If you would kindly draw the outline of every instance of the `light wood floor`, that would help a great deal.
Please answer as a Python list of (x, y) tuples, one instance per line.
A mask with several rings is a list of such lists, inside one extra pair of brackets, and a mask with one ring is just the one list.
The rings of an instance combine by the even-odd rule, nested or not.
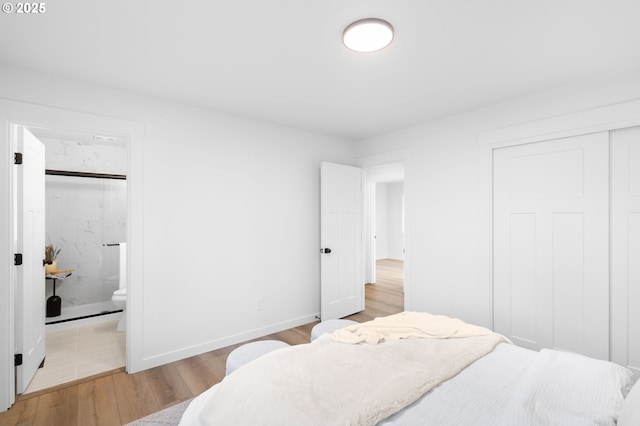
[[(122, 425), (198, 395), (224, 377), (226, 357), (238, 344), (130, 375), (121, 370), (117, 370), (97, 376), (20, 397), (11, 409), (0, 414), (0, 425), (35, 425), (58, 426)], [(390, 260), (377, 261), (377, 278), (375, 284), (366, 286), (366, 310), (346, 318), (362, 322), (381, 316), (397, 313), (403, 311), (402, 261)], [(279, 339), (292, 345), (309, 343), (311, 329), (316, 322), (266, 336), (261, 339)]]

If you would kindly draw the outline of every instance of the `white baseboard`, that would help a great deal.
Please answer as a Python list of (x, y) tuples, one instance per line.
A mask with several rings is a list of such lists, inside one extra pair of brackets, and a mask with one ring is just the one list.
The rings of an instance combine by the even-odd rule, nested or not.
[(136, 372), (166, 364), (239, 343), (254, 339), (317, 321), (320, 313), (309, 315), (255, 329), (242, 333), (225, 337), (175, 351), (149, 357), (143, 359), (139, 369)]

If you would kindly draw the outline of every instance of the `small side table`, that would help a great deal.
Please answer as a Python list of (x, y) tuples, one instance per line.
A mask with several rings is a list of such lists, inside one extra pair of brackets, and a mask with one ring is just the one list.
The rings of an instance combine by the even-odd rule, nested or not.
[(56, 280), (63, 280), (73, 273), (69, 271), (65, 271), (58, 274), (46, 274), (44, 278), (53, 280), (53, 295), (48, 298), (46, 302), (46, 317), (55, 317), (61, 315), (61, 298), (56, 295)]

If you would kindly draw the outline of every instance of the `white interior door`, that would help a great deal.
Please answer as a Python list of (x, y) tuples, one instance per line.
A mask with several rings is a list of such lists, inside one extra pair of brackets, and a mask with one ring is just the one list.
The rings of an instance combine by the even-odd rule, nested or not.
[(364, 310), (364, 283), (362, 277), (362, 206), (363, 202), (362, 189), (362, 170), (354, 167), (325, 162), (321, 164), (321, 320), (327, 320), (340, 318)]
[(45, 146), (25, 128), (16, 126), (18, 152), (23, 153), (23, 165), (17, 165), (17, 186), (18, 251), (22, 253), (23, 263), (17, 267), (15, 324), (16, 328), (16, 354), (22, 354), (22, 365), (16, 368), (16, 393), (23, 393), (45, 356), (45, 283), (43, 262), (45, 243)]
[(545, 347), (562, 349), (604, 359), (609, 358), (609, 150), (608, 133), (604, 132), (494, 150), (494, 326), (496, 331), (505, 335), (517, 344), (537, 350)]
[(640, 298), (640, 127), (613, 131), (611, 135), (612, 170), (611, 175), (611, 246), (612, 334), (612, 361), (631, 369), (636, 377), (640, 376)]

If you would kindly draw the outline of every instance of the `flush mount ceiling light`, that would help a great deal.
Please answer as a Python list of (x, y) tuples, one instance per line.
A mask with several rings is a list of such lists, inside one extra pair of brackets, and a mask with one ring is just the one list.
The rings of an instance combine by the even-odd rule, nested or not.
[(357, 52), (367, 53), (380, 50), (389, 45), (393, 39), (394, 33), (392, 25), (384, 20), (376, 18), (367, 18), (353, 22), (345, 28), (343, 35), (343, 42), (347, 48)]

